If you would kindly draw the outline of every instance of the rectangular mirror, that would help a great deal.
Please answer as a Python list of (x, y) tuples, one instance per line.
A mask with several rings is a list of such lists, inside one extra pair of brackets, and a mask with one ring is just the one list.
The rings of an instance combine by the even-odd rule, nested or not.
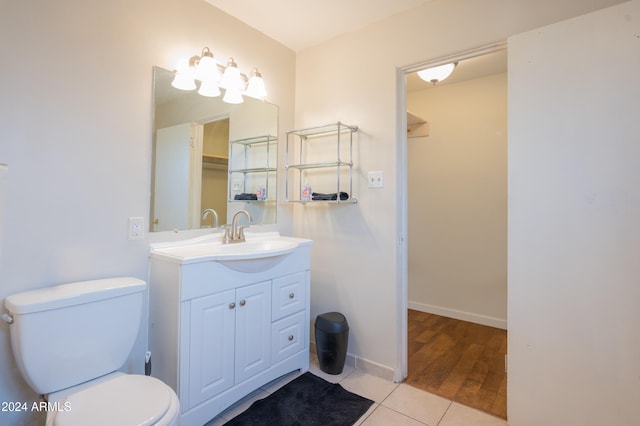
[(154, 66), (154, 100), (150, 232), (192, 229), (213, 226), (213, 218), (210, 214), (203, 220), (203, 212), (207, 209), (213, 209), (218, 215), (219, 225), (230, 223), (234, 213), (243, 209), (249, 211), (253, 218), (252, 224), (274, 224), (276, 220), (277, 192), (276, 187), (278, 106), (245, 96), (242, 104), (230, 104), (223, 102), (221, 96), (213, 98), (201, 96), (195, 91), (182, 91), (171, 86), (174, 72)]

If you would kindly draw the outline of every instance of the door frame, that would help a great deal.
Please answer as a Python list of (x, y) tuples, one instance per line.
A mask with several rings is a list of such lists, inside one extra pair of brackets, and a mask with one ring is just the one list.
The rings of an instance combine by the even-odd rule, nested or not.
[(402, 382), (408, 375), (408, 249), (407, 245), (408, 225), (407, 151), (406, 88), (406, 75), (422, 69), (468, 59), (502, 50), (507, 49), (507, 41), (505, 40), (448, 55), (396, 69), (397, 129), (396, 135), (398, 163), (396, 169), (398, 183), (397, 204), (400, 208), (397, 218), (396, 232), (399, 237), (397, 242), (398, 248), (397, 252), (396, 265), (397, 298), (399, 302), (399, 307), (397, 311), (397, 333), (398, 337), (397, 358), (398, 362), (394, 371), (394, 382)]

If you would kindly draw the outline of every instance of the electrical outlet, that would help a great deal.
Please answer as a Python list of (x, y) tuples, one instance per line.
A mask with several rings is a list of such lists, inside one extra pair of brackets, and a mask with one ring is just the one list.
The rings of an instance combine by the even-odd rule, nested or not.
[(144, 239), (144, 217), (129, 217), (129, 240), (135, 240)]
[(384, 172), (380, 171), (372, 171), (368, 172), (368, 187), (371, 188), (383, 188), (384, 186)]

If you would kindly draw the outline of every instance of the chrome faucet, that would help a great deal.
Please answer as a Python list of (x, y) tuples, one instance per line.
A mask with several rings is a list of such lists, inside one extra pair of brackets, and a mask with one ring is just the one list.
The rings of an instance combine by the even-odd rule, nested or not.
[(252, 220), (251, 214), (245, 210), (240, 210), (233, 215), (231, 228), (225, 226), (225, 233), (223, 237), (222, 243), (224, 244), (240, 242), (245, 242), (244, 227), (238, 228), (238, 224), (239, 216), (245, 214), (250, 224)]
[(205, 209), (202, 214), (202, 220), (203, 222), (210, 213), (214, 218), (213, 228), (218, 228), (218, 216), (216, 211), (212, 209)]

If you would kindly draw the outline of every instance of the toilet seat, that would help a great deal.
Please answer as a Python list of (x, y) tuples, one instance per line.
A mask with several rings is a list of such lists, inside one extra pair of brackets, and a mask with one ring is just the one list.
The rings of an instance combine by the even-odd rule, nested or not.
[(49, 413), (55, 415), (47, 420), (47, 425), (58, 426), (80, 426), (93, 425), (97, 426), (132, 425), (146, 426), (162, 424), (168, 424), (177, 417), (178, 403), (174, 392), (165, 384), (159, 380), (148, 376), (123, 374), (70, 394), (56, 405), (57, 411)]

